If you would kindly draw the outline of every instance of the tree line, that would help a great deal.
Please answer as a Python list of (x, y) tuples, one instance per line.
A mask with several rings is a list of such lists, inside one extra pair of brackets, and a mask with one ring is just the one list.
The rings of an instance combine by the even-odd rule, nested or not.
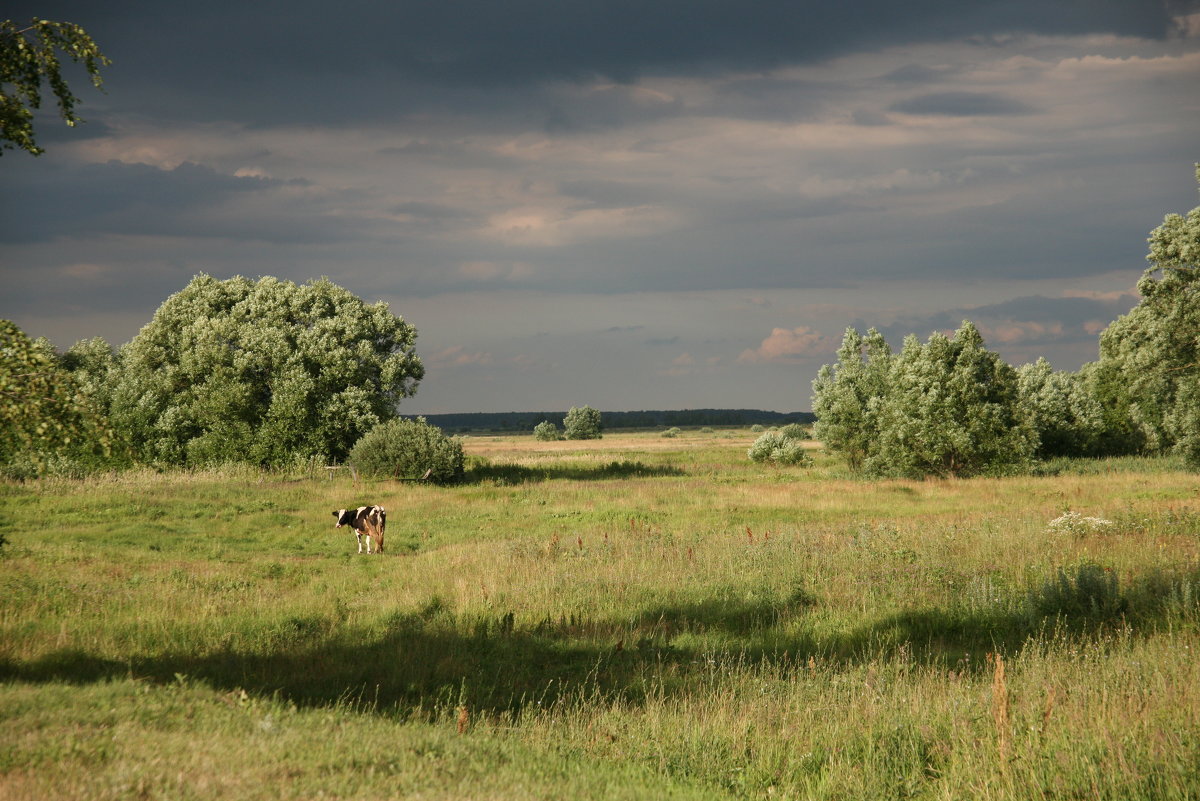
[[(811, 412), (782, 412), (754, 409), (725, 409), (706, 408), (702, 409), (667, 410), (602, 411), (605, 429), (622, 429), (718, 426), (785, 425), (791, 423), (812, 423), (816, 418)], [(538, 424), (562, 422), (568, 411), (515, 412), (431, 413), (425, 416), (430, 423), (455, 432), (532, 432)]]
[(815, 436), (856, 471), (875, 476), (965, 476), (1026, 470), (1034, 461), (1060, 457), (1175, 453), (1194, 469), (1200, 469), (1200, 210), (1199, 206), (1186, 215), (1171, 214), (1149, 235), (1149, 265), (1138, 283), (1139, 303), (1100, 333), (1099, 358), (1077, 372), (1055, 371), (1045, 359), (1015, 369), (986, 348), (979, 330), (968, 320), (951, 336), (935, 332), (924, 344), (911, 334), (895, 354), (877, 330), (847, 330), (834, 365), (824, 365), (813, 385)]
[[(12, 477), (78, 473), (133, 464), (194, 467), (231, 461), (277, 467), (314, 459), (345, 461), (368, 433), (383, 425), (391, 428), (369, 440), (386, 455), (372, 461), (364, 450), (355, 456), (398, 478), (420, 466), (396, 455), (407, 447), (446, 461), (448, 473), (461, 472), (461, 446), (444, 443), (426, 420), (396, 422), (400, 401), (414, 394), (425, 370), (414, 349), (416, 330), (382, 303), (369, 304), (325, 278), (300, 285), (270, 277), (220, 280), (201, 274), (165, 301), (132, 341), (116, 350), (101, 338), (82, 341), (60, 354), (45, 340), (32, 340), (10, 321), (0, 321), (0, 473)], [(1016, 368), (988, 350), (978, 329), (967, 320), (952, 336), (936, 332), (924, 344), (911, 334), (895, 353), (877, 330), (847, 330), (835, 364), (823, 367), (814, 383), (815, 436), (856, 471), (875, 476), (965, 476), (1026, 470), (1035, 460), (1067, 456), (1176, 453), (1200, 469), (1200, 211), (1199, 206), (1186, 215), (1171, 214), (1150, 235), (1149, 265), (1138, 284), (1139, 304), (1099, 335), (1099, 359), (1076, 372), (1056, 371), (1044, 359)], [(600, 435), (600, 412), (585, 406), (564, 417), (564, 436)]]

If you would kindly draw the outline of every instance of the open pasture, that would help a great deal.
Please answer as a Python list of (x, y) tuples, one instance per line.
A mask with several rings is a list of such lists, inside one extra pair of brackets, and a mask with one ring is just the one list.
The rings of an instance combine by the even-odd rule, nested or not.
[[(950, 481), (860, 481), (813, 447), (815, 467), (775, 469), (745, 459), (754, 435), (743, 429), (663, 438), (651, 433), (617, 434), (586, 442), (536, 442), (530, 437), (468, 437), (469, 480), (452, 488), (400, 482), (354, 483), (348, 474), (284, 475), (240, 468), (196, 473), (139, 473), (0, 486), (0, 730), (0, 799), (273, 798), (982, 798), (1198, 798), (1200, 791), (1200, 478), (1162, 460), (1062, 463), (1056, 475)], [(352, 533), (333, 530), (333, 509), (370, 503), (388, 507), (387, 554), (360, 557)], [(1048, 525), (1068, 510), (1112, 522)]]

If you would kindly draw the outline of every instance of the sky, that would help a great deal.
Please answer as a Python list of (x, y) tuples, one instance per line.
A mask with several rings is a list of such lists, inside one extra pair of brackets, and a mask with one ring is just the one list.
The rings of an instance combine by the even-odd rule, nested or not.
[(880, 329), (892, 344), (975, 321), (989, 347), (1015, 366), (1044, 356), (1065, 371), (1097, 358), (1099, 331), (1138, 302), (1134, 285), (1146, 267), (1146, 238), (1168, 213), (1185, 213), (1199, 203), (1193, 165), (1200, 157), (1200, 0), (1134, 0), (859, 0), (461, 0), (205, 2), (17, 0), (4, 14), (80, 23), (112, 60), (98, 93), (78, 68), (67, 73), (86, 124), (67, 129), (50, 110), (37, 118), (40, 158), (9, 149), (0, 158), (0, 315), (62, 348), (95, 335), (122, 346), (195, 274), (272, 276), (300, 283), (325, 276), (369, 302), (382, 301), (416, 328), (426, 376), (402, 413), (560, 410), (585, 404), (604, 410), (713, 408), (811, 409), (811, 380), (834, 356), (847, 327)]

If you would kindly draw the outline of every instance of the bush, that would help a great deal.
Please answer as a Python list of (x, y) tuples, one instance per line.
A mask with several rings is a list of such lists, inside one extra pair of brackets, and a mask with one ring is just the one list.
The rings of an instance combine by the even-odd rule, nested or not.
[(807, 429), (802, 424), (796, 423), (784, 425), (779, 433), (788, 438), (798, 440), (810, 439)]
[(761, 424), (753, 424), (750, 428), (751, 433), (761, 433), (765, 431), (765, 427)]
[(662, 432), (661, 436), (665, 438), (677, 438), (682, 434), (682, 430), (678, 427), (671, 427)]
[(758, 463), (770, 463), (776, 465), (806, 465), (811, 463), (811, 459), (804, 451), (800, 440), (786, 436), (780, 431), (767, 431), (758, 437), (748, 451), (748, 456), (751, 461)]
[(557, 426), (553, 422), (547, 421), (542, 421), (535, 426), (533, 430), (534, 438), (540, 441), (555, 441), (563, 439), (563, 437)]
[(601, 415), (599, 411), (589, 406), (578, 408), (572, 407), (567, 414), (563, 421), (564, 429), (564, 437), (569, 440), (601, 439)]
[(395, 419), (375, 426), (355, 444), (350, 454), (350, 460), (359, 472), (368, 477), (421, 478), (429, 471), (428, 480), (439, 483), (446, 483), (459, 480), (463, 476), (465, 461), (461, 440), (444, 434), (440, 429), (426, 422), (424, 418), (411, 419)]

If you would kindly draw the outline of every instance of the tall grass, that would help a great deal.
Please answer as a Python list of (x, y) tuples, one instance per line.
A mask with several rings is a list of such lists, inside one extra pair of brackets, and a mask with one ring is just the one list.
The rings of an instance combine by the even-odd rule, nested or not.
[[(1126, 462), (1103, 471), (1084, 464), (1048, 476), (960, 481), (857, 482), (813, 447), (816, 466), (783, 470), (752, 465), (743, 455), (753, 433), (732, 436), (620, 435), (580, 444), (512, 438), (468, 438), (468, 482), (447, 487), (231, 470), (189, 474), (141, 473), (0, 487), (0, 718), (0, 797), (427, 797), (998, 798), (1194, 798), (1200, 791), (1200, 480), (1168, 463)], [(330, 510), (368, 501), (388, 507), (390, 555), (359, 557), (352, 536), (333, 531)], [(1113, 521), (1101, 530), (1061, 530), (1048, 524), (1068, 509)]]

